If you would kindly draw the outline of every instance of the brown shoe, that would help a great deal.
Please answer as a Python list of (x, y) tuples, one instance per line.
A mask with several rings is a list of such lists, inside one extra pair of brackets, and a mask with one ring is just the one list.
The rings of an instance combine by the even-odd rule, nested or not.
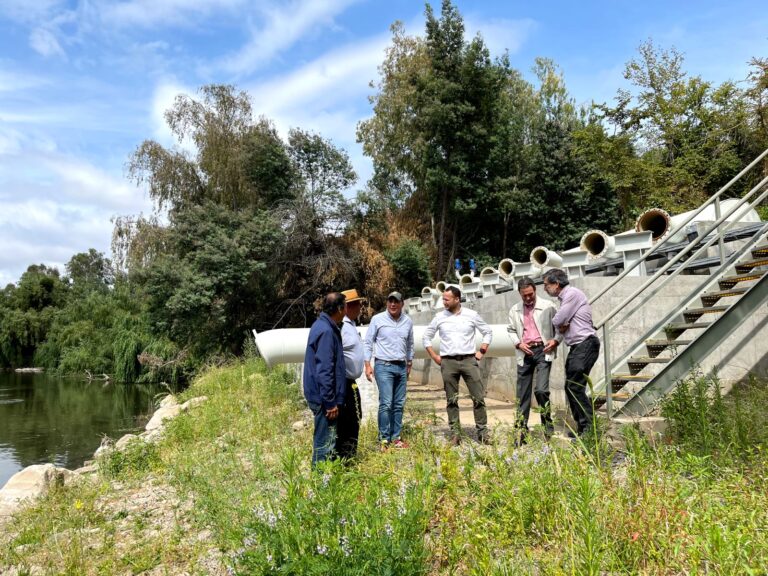
[(453, 446), (459, 446), (461, 443), (461, 439), (459, 435), (452, 435), (449, 441), (450, 445)]

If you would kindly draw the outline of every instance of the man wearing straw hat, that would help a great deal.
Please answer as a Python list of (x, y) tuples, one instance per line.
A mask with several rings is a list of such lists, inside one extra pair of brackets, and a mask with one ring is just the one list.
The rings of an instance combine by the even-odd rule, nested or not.
[(345, 314), (341, 328), (341, 333), (344, 355), (346, 375), (346, 388), (345, 401), (340, 411), (337, 424), (336, 455), (340, 458), (353, 459), (357, 452), (360, 424), (362, 417), (361, 397), (358, 389), (357, 380), (362, 374), (364, 365), (364, 353), (362, 339), (355, 325), (362, 310), (362, 298), (355, 288), (341, 292), (345, 297)]

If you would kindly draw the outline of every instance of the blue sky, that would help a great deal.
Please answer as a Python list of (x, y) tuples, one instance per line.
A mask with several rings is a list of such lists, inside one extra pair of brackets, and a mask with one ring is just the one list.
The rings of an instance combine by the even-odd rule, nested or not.
[[(127, 180), (123, 171), (127, 158), (142, 140), (150, 138), (172, 145), (162, 114), (179, 92), (192, 93), (205, 83), (232, 83), (252, 94), (255, 114), (270, 117), (284, 135), (292, 126), (317, 131), (348, 151), (363, 183), (372, 169), (355, 141), (355, 124), (371, 114), (367, 97), (390, 38), (389, 25), (401, 19), (411, 35), (423, 33), (423, 3), (400, 0), (285, 0), (281, 1), (211, 0), (0, 0), (0, 286), (16, 281), (31, 262), (62, 266), (74, 254), (93, 247), (109, 254), (113, 216), (152, 211), (145, 192)], [(713, 82), (745, 79), (751, 56), (768, 57), (768, 16), (763, 3), (742, 1), (538, 1), (456, 1), (470, 35), (480, 32), (495, 56), (508, 49), (514, 66), (527, 74), (536, 56), (552, 57), (562, 68), (570, 94), (580, 103), (610, 100), (620, 87), (627, 87), (621, 72), (641, 42), (651, 37), (659, 47), (675, 47), (686, 55), (686, 71)]]

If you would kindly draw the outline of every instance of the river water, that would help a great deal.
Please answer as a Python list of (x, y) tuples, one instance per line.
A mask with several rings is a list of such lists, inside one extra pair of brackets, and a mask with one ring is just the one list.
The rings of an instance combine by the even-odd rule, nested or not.
[(142, 429), (154, 410), (154, 402), (159, 394), (168, 393), (167, 389), (160, 385), (132, 384), (106, 384), (101, 381), (88, 382), (78, 378), (57, 378), (43, 374), (4, 372), (0, 371), (0, 488), (15, 473), (28, 465), (50, 463), (71, 469), (81, 466), (85, 460), (91, 459), (103, 436), (117, 439), (122, 435)]

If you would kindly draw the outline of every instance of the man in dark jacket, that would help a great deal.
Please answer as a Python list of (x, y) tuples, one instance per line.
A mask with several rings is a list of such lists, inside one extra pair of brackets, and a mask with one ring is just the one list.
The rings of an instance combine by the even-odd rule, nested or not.
[(326, 295), (323, 301), (322, 312), (310, 329), (305, 357), (303, 378), (305, 398), (314, 416), (314, 427), (312, 465), (332, 457), (336, 439), (336, 426), (340, 408), (344, 404), (346, 383), (346, 376), (342, 340), (339, 326), (343, 319), (345, 311), (345, 297), (342, 293), (334, 292)]

